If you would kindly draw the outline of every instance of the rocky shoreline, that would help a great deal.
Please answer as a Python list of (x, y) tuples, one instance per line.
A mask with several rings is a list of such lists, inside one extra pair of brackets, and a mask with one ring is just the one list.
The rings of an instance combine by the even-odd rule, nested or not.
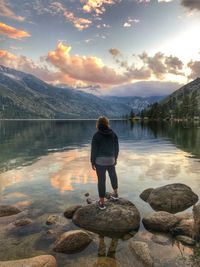
[[(173, 238), (187, 246), (195, 246), (200, 241), (200, 203), (198, 203), (198, 196), (187, 186), (183, 184), (171, 184), (154, 189), (152, 188), (147, 189), (140, 194), (140, 197), (156, 210), (141, 219), (140, 213), (136, 206), (128, 200), (121, 198), (117, 201), (111, 201), (108, 193), (106, 203), (107, 209), (101, 212), (97, 207), (95, 203), (80, 205), (73, 205), (67, 208), (63, 213), (66, 220), (71, 219), (73, 223), (82, 229), (64, 231), (64, 227), (65, 222), (56, 214), (49, 215), (46, 219), (46, 225), (51, 226), (47, 233), (50, 236), (55, 237), (50, 247), (50, 251), (58, 253), (72, 254), (82, 251), (91, 244), (96, 242), (96, 234), (98, 234), (101, 242), (101, 236), (109, 236), (114, 240), (117, 238), (124, 240), (129, 240), (129, 248), (136, 258), (140, 262), (145, 266), (154, 266), (154, 260), (148, 245), (146, 242), (138, 241), (133, 238), (139, 229), (141, 220), (146, 230), (155, 233), (166, 233)], [(28, 217), (26, 212), (14, 206), (4, 205), (0, 205), (0, 220), (6, 220), (8, 217), (8, 227), (12, 228), (21, 229), (27, 225), (31, 225), (34, 221)], [(20, 267), (28, 265), (30, 267), (40, 266), (53, 267), (57, 267), (56, 259), (51, 255), (43, 255), (26, 259), (10, 261), (0, 261), (0, 266), (5, 267)], [(160, 244), (169, 244), (169, 238), (164, 238), (153, 235), (154, 242)], [(193, 205), (193, 213), (187, 213), (175, 214), (185, 210)], [(113, 248), (118, 245), (112, 240), (112, 243)], [(89, 197), (89, 193), (85, 196)]]

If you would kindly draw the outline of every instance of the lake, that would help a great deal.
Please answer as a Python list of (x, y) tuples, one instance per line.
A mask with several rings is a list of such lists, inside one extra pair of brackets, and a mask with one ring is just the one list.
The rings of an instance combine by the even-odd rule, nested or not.
[[(48, 234), (48, 229), (54, 229), (55, 226), (47, 226), (45, 222), (49, 214), (57, 214), (61, 216), (61, 220), (58, 231), (62, 232), (78, 228), (62, 216), (64, 209), (72, 204), (83, 204), (87, 202), (84, 194), (88, 192), (92, 198), (97, 199), (96, 173), (91, 169), (90, 160), (90, 150), (91, 138), (95, 131), (95, 121), (0, 121), (0, 198), (1, 204), (15, 204), (23, 210), (24, 214), (33, 220), (32, 224), (22, 227), (12, 227), (5, 218), (0, 218), (0, 260), (12, 260), (44, 254), (51, 254), (55, 256), (59, 266), (142, 266), (135, 259), (128, 247), (130, 240), (116, 240), (116, 250), (113, 257), (98, 257), (98, 238), (96, 234), (96, 242), (91, 243), (84, 251), (70, 255), (55, 253), (51, 250), (55, 238)], [(153, 211), (150, 206), (139, 198), (140, 192), (150, 187), (156, 187), (176, 182), (183, 183), (190, 186), (200, 198), (200, 124), (178, 123), (165, 122), (161, 123), (132, 123), (125, 121), (110, 121), (111, 126), (118, 136), (120, 149), (118, 163), (116, 167), (119, 181), (119, 192), (120, 196), (128, 199), (134, 203), (140, 211), (142, 217)], [(148, 242), (156, 266), (191, 266), (198, 258), (200, 249), (184, 246), (173, 240), (165, 245), (154, 242), (153, 234), (144, 229), (142, 222), (140, 229), (133, 239)], [(110, 237), (104, 237), (107, 250), (111, 242)], [(107, 191), (111, 191), (110, 182), (107, 178)]]

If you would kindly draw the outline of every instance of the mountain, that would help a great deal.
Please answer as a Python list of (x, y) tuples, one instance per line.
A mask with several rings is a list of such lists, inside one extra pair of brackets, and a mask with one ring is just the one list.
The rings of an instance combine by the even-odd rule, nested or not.
[(91, 94), (70, 88), (61, 88), (50, 85), (32, 75), (0, 65), (0, 118), (26, 119), (53, 118), (61, 119), (86, 118), (97, 118), (98, 116), (103, 114), (111, 118), (118, 118), (125, 114), (129, 113), (133, 108), (135, 112), (141, 111), (141, 107), (146, 107), (154, 101), (153, 98), (115, 97), (102, 97)]
[(152, 104), (150, 108), (144, 112), (143, 116), (147, 116), (154, 119), (155, 118), (171, 118), (169, 117), (184, 119), (198, 117), (200, 116), (200, 78), (198, 78), (183, 86), (170, 95), (165, 98), (158, 103), (156, 103)]

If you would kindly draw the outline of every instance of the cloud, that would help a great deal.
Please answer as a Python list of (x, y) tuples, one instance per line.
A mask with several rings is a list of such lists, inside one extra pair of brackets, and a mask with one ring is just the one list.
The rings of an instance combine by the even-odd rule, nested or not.
[(59, 72), (55, 72), (51, 70), (46, 66), (42, 66), (42, 65), (38, 63), (39, 64), (36, 63), (32, 60), (31, 59), (21, 55), (16, 55), (5, 50), (0, 50), (0, 64), (4, 65), (8, 67), (23, 71), (34, 75), (39, 78), (47, 82), (54, 83), (54, 84), (61, 83), (65, 83), (74, 86), (76, 85), (76, 81), (72, 79), (67, 75), (63, 75), (63, 73)]
[(123, 83), (127, 81), (127, 77), (123, 75), (116, 72), (113, 68), (105, 66), (100, 58), (93, 56), (85, 57), (87, 56), (72, 55), (70, 54), (71, 48), (70, 46), (67, 46), (60, 42), (55, 50), (48, 53), (47, 60), (56, 67), (64, 74), (66, 74), (73, 79), (90, 83), (111, 85)]
[(189, 76), (187, 77), (190, 79), (197, 79), (195, 78), (200, 77), (200, 61), (190, 61), (187, 66), (190, 68), (191, 72)]
[(110, 50), (109, 48), (109, 52), (112, 56), (117, 57), (115, 56), (120, 56), (121, 54), (120, 50), (119, 50), (115, 48), (111, 48)]
[(88, 19), (84, 18), (80, 18), (76, 16), (75, 15), (75, 14), (63, 6), (62, 3), (58, 2), (54, 2), (51, 4), (51, 8), (57, 13), (61, 13), (67, 20), (68, 21), (70, 21), (77, 29), (82, 30), (87, 29), (92, 23), (92, 21)]
[(113, 5), (120, 1), (118, 0), (81, 0), (81, 1), (84, 5), (83, 4), (82, 10), (87, 13), (91, 13), (93, 12), (97, 15), (103, 14), (106, 10), (104, 6), (107, 5)]
[(150, 69), (155, 77), (159, 79), (164, 79), (165, 74), (169, 74), (167, 73), (178, 75), (184, 75), (184, 73), (182, 71), (184, 66), (182, 61), (178, 58), (171, 55), (169, 56), (167, 56), (160, 52), (158, 52), (153, 56), (152, 57), (150, 56), (145, 52), (143, 54), (139, 55), (139, 57), (147, 67), (149, 69)]
[(0, 23), (0, 34), (5, 35), (11, 38), (16, 39), (20, 39), (26, 37), (30, 37), (30, 34), (28, 32), (20, 30), (8, 25), (1, 22)]
[(125, 23), (124, 21), (123, 27), (131, 27), (135, 25), (141, 21), (138, 19), (134, 19), (130, 17), (129, 17)]
[(191, 10), (200, 10), (200, 1), (198, 0), (181, 0), (181, 4), (185, 7)]
[(21, 16), (17, 16), (5, 3), (5, 0), (0, 0), (0, 16), (8, 17), (9, 18), (19, 21), (24, 21), (25, 18)]

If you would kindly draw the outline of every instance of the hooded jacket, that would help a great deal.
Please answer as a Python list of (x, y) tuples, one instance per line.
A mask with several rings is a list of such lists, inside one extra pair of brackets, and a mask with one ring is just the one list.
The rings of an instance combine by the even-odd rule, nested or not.
[(92, 139), (91, 152), (91, 161), (92, 165), (94, 165), (97, 157), (114, 157), (116, 161), (117, 160), (119, 149), (118, 138), (115, 132), (110, 128), (103, 125), (100, 125), (98, 130), (94, 135)]

